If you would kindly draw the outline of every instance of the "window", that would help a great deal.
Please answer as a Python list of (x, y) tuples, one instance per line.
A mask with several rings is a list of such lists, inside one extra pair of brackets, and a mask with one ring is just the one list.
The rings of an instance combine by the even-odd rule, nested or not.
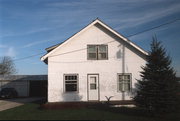
[(88, 45), (88, 59), (91, 59), (94, 60), (92, 59), (96, 60), (97, 58), (97, 46), (95, 45)]
[(88, 45), (87, 48), (88, 55), (87, 53), (88, 57), (88, 60), (107, 60), (108, 58), (108, 48), (107, 47), (109, 46), (105, 45)]
[(96, 82), (96, 77), (90, 77), (90, 90), (96, 90), (97, 86), (96, 84), (97, 80)]
[(78, 91), (78, 75), (76, 74), (66, 74), (64, 75), (65, 87), (65, 92), (73, 92)]
[(125, 91), (130, 91), (131, 87), (131, 75), (129, 74), (118, 74), (118, 91), (127, 92)]

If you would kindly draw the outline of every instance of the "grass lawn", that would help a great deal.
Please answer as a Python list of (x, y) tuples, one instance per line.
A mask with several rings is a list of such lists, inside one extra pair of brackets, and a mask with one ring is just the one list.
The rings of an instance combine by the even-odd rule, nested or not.
[(93, 120), (113, 120), (132, 121), (173, 121), (180, 120), (180, 116), (179, 113), (172, 113), (167, 115), (163, 115), (154, 117), (146, 114), (148, 112), (144, 113), (135, 109), (125, 108), (102, 109), (94, 108), (87, 108), (73, 109), (69, 109), (49, 110), (45, 110), (39, 109), (39, 104), (35, 103), (28, 103), (28, 104), (0, 112), (0, 120), (25, 120), (33, 120), (37, 119), (42, 120), (67, 120), (88, 120), (86, 119)]

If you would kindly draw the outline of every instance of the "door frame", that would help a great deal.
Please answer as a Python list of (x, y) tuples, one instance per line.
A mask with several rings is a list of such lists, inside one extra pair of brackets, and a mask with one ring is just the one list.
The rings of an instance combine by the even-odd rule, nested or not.
[[(87, 101), (100, 101), (100, 82), (99, 73), (91, 73), (87, 74)], [(92, 75), (97, 75), (98, 77), (98, 99), (96, 100), (89, 100), (89, 76)]]

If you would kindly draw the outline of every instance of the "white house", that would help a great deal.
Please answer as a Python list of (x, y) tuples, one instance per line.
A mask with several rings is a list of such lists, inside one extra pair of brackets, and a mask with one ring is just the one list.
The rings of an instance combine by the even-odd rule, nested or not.
[(147, 60), (145, 60), (147, 53), (142, 49), (120, 34), (98, 19), (94, 20), (94, 21), (62, 43), (51, 47), (47, 48), (47, 54), (42, 57), (41, 60), (48, 64), (48, 102), (63, 102), (86, 101), (106, 101), (106, 97), (114, 96), (110, 100), (128, 100), (132, 99), (133, 94), (133, 90), (135, 87), (136, 79), (139, 79), (140, 77), (141, 66), (145, 64)]

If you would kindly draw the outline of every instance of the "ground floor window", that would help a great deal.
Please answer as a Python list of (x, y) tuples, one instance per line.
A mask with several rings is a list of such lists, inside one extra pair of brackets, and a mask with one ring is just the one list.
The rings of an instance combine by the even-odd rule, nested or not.
[(74, 92), (78, 91), (78, 74), (64, 74), (64, 82), (65, 92)]
[(118, 91), (126, 92), (131, 90), (131, 74), (123, 73), (119, 74), (118, 75)]

